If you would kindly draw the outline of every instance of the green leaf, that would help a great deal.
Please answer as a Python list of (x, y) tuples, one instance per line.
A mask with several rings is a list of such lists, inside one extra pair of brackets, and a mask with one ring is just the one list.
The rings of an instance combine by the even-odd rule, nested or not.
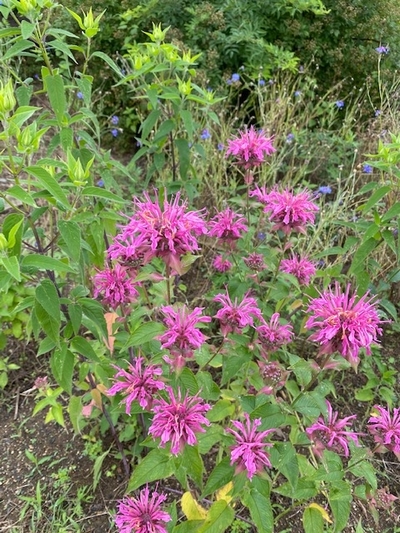
[(25, 20), (24, 19), (21, 23), (21, 34), (24, 40), (25, 39), (29, 39), (32, 35), (35, 29), (35, 25)]
[(20, 270), (20, 266), (18, 260), (16, 256), (6, 257), (0, 258), (0, 262), (4, 267), (7, 272), (17, 281), (20, 282), (21, 280)]
[(185, 446), (181, 456), (181, 466), (186, 469), (187, 473), (193, 480), (197, 485), (200, 489), (202, 486), (202, 481), (204, 469), (202, 458), (200, 454), (197, 446)]
[(152, 341), (155, 337), (159, 335), (165, 331), (165, 327), (161, 323), (155, 322), (147, 322), (140, 325), (129, 338), (124, 348), (125, 349), (132, 346), (140, 346), (145, 343)]
[(157, 448), (150, 451), (148, 455), (134, 468), (133, 473), (129, 481), (127, 489), (127, 494), (135, 490), (139, 487), (147, 483), (161, 479), (169, 478), (174, 473), (175, 467), (173, 458), (168, 452), (162, 449)]
[(62, 52), (62, 53), (66, 55), (76, 64), (77, 62), (69, 47), (64, 43), (59, 40), (56, 39), (48, 41), (48, 45), (49, 47)]
[(80, 298), (78, 303), (81, 305), (83, 313), (89, 319), (99, 328), (101, 333), (103, 337), (108, 337), (107, 328), (104, 316), (104, 312), (103, 308), (100, 303), (90, 298)]
[(73, 147), (73, 139), (74, 133), (73, 129), (69, 127), (70, 128), (62, 128), (59, 133), (60, 137), (61, 146), (65, 152), (66, 152)]
[(58, 293), (52, 281), (45, 279), (41, 281), (40, 285), (37, 286), (35, 294), (36, 299), (43, 308), (51, 317), (56, 323), (59, 329), (61, 323), (60, 310), (60, 303)]
[(244, 505), (249, 509), (252, 521), (253, 521), (257, 529), (257, 533), (272, 533), (273, 529), (274, 521), (271, 503), (269, 498), (259, 492), (255, 488), (251, 488), (249, 491), (245, 491), (242, 500)]
[(81, 397), (75, 396), (71, 396), (69, 400), (68, 411), (73, 428), (76, 434), (80, 434), (81, 430), (81, 426), (80, 423), (83, 418), (82, 411), (83, 407)]
[(285, 424), (286, 418), (285, 414), (282, 411), (280, 406), (276, 404), (266, 403), (261, 405), (255, 409), (251, 413), (251, 419), (262, 418), (262, 430), (270, 429), (279, 427)]
[[(13, 57), (22, 55), (24, 51), (34, 47), (34, 43), (29, 40), (23, 39), (18, 41), (10, 47), (4, 55), (3, 54), (2, 61), (3, 63)], [(28, 54), (23, 54), (26, 55)]]
[(38, 166), (32, 166), (24, 169), (30, 174), (36, 178), (43, 189), (49, 191), (52, 196), (64, 207), (68, 209), (71, 209), (69, 202), (63, 190), (53, 176), (43, 168)]
[(273, 466), (283, 474), (290, 483), (294, 490), (296, 489), (299, 478), (299, 469), (296, 452), (293, 446), (290, 442), (282, 443), (276, 442), (271, 454), (271, 458), (273, 458)]
[(22, 235), (22, 223), (24, 219), (24, 215), (17, 213), (13, 213), (5, 217), (3, 224), (3, 231), (4, 235), (8, 241), (8, 246), (10, 250), (10, 255), (14, 255), (19, 256), (21, 251)]
[(388, 221), (397, 216), (400, 215), (400, 202), (396, 202), (393, 206), (390, 207), (388, 211), (384, 214), (381, 220), (382, 223), (388, 222)]
[(125, 200), (121, 198), (115, 194), (100, 187), (89, 186), (82, 189), (82, 196), (87, 196), (96, 197), (109, 200), (118, 203), (126, 203)]
[(207, 517), (204, 524), (197, 530), (197, 533), (224, 533), (234, 520), (235, 516), (235, 512), (228, 503), (224, 500), (219, 500), (212, 504), (212, 505), (208, 512)]
[(190, 141), (193, 139), (194, 127), (193, 121), (193, 117), (191, 112), (187, 110), (181, 110), (180, 115), (182, 119), (183, 123), (189, 139)]
[(107, 456), (109, 454), (110, 450), (106, 450), (104, 453), (97, 457), (96, 457), (93, 468), (93, 484), (92, 486), (94, 492), (100, 480), (101, 474), (101, 470), (104, 460)]
[(365, 204), (361, 207), (362, 211), (366, 212), (378, 203), (386, 194), (392, 190), (391, 186), (387, 185), (382, 187), (375, 191), (369, 199), (366, 204)]
[(7, 196), (11, 196), (9, 197), (15, 198), (23, 203), (24, 203), (33, 207), (37, 207), (37, 206), (32, 196), (19, 186), (15, 185), (11, 187), (6, 191)]
[(173, 528), (172, 533), (197, 533), (199, 528), (203, 523), (205, 521), (201, 520), (190, 520), (182, 523), (178, 525)]
[(320, 511), (316, 508), (308, 506), (304, 511), (302, 520), (305, 533), (324, 533), (324, 520), (322, 515)]
[(332, 487), (328, 495), (329, 504), (334, 517), (334, 533), (339, 533), (346, 527), (350, 514), (352, 497), (350, 484), (344, 480), (343, 482), (337, 483)]
[(188, 391), (190, 395), (194, 396), (199, 390), (199, 386), (197, 382), (196, 376), (194, 374), (189, 368), (185, 366), (179, 376), (177, 383), (181, 390), (185, 392)]
[(60, 221), (58, 224), (58, 228), (60, 233), (64, 240), (67, 248), (68, 254), (74, 261), (79, 261), (81, 250), (81, 230), (79, 226), (76, 222), (72, 221)]
[(234, 414), (235, 408), (235, 404), (230, 400), (224, 399), (219, 400), (207, 414), (207, 419), (212, 422), (216, 422), (226, 419), (224, 418), (229, 418)]
[(31, 267), (35, 268), (39, 270), (49, 270), (59, 272), (75, 272), (70, 266), (63, 262), (50, 257), (38, 254), (32, 254), (23, 258), (21, 265), (23, 268), (27, 268)]
[(40, 343), (37, 353), (37, 356), (44, 354), (49, 352), (55, 348), (57, 344), (51, 339), (49, 337), (45, 337)]
[(153, 129), (157, 121), (161, 115), (161, 111), (156, 109), (151, 112), (148, 116), (142, 123), (140, 128), (141, 136), (142, 140), (146, 140), (150, 133)]
[(348, 273), (353, 275), (358, 269), (363, 268), (366, 260), (371, 253), (377, 246), (380, 242), (376, 240), (371, 238), (361, 244), (355, 253), (353, 259), (351, 266)]
[(203, 492), (200, 498), (203, 498), (221, 488), (232, 480), (234, 475), (234, 467), (229, 465), (230, 461), (228, 457), (224, 457), (215, 467), (210, 474)]
[(62, 126), (64, 117), (67, 107), (67, 103), (65, 93), (65, 89), (63, 79), (60, 75), (57, 74), (53, 75), (47, 75), (44, 79), (44, 83), (47, 88), (49, 98), (51, 106), (56, 116), (57, 121), (60, 127)]
[(68, 312), (75, 335), (79, 335), (78, 334), (82, 321), (82, 309), (80, 305), (72, 303), (68, 305)]
[(82, 355), (89, 360), (99, 362), (100, 360), (96, 353), (92, 347), (87, 340), (79, 336), (77, 336), (72, 339), (71, 344), (71, 349)]
[(167, 119), (167, 120), (163, 122), (155, 134), (153, 140), (155, 142), (157, 142), (166, 138), (174, 129), (176, 125), (174, 120), (170, 119)]
[(12, 120), (13, 124), (14, 124), (20, 128), (36, 111), (41, 109), (42, 108), (31, 106), (22, 106), (17, 109), (12, 118)]
[(119, 68), (117, 64), (108, 56), (104, 53), (99, 51), (95, 51), (91, 56), (91, 58), (94, 57), (98, 57), (107, 63), (119, 76), (120, 77), (122, 77), (121, 68)]
[(71, 395), (72, 389), (72, 381), (73, 371), (75, 363), (75, 358), (73, 354), (68, 350), (66, 345), (64, 343), (60, 349), (56, 349), (53, 353), (50, 359), (50, 366), (54, 377), (59, 385), (67, 392)]
[(179, 170), (181, 179), (184, 181), (186, 180), (187, 174), (190, 167), (190, 151), (187, 139), (175, 139), (175, 145), (177, 146), (179, 158)]

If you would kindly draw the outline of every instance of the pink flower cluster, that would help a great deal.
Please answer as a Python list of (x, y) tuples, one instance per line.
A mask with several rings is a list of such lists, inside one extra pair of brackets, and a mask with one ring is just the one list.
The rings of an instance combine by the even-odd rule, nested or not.
[(265, 205), (264, 210), (266, 213), (270, 213), (270, 220), (274, 225), (273, 230), (282, 230), (286, 235), (293, 231), (306, 233), (305, 225), (309, 224), (313, 224), (315, 220), (315, 214), (319, 209), (317, 205), (312, 201), (312, 192), (304, 190), (296, 194), (287, 189), (281, 191), (275, 187), (267, 194), (265, 187), (260, 188), (256, 186), (256, 189), (250, 192), (249, 196), (254, 197), (259, 201)]
[(255, 328), (258, 335), (258, 341), (262, 348), (267, 353), (265, 355), (276, 350), (292, 341), (294, 335), (292, 326), (289, 324), (280, 324), (280, 313), (274, 313), (268, 324), (264, 319), (262, 324)]
[(400, 408), (394, 408), (392, 416), (388, 407), (387, 409), (380, 406), (375, 405), (373, 409), (375, 412), (370, 418), (368, 422), (368, 429), (374, 437), (375, 442), (382, 445), (384, 449), (394, 452), (396, 454), (400, 454)]
[(272, 447), (272, 443), (265, 443), (264, 440), (275, 429), (270, 429), (259, 433), (258, 428), (261, 424), (261, 419), (250, 420), (249, 414), (245, 412), (245, 422), (233, 421), (232, 424), (236, 429), (228, 428), (226, 431), (232, 434), (236, 438), (236, 443), (231, 449), (231, 465), (236, 464), (236, 473), (246, 470), (247, 476), (251, 481), (253, 476), (263, 471), (264, 467), (271, 467), (268, 453), (265, 450), (266, 447)]
[(182, 451), (186, 444), (191, 446), (195, 445), (197, 441), (195, 433), (205, 432), (203, 425), (207, 426), (211, 424), (204, 415), (211, 407), (207, 404), (197, 395), (191, 397), (187, 393), (183, 399), (180, 389), (176, 397), (172, 388), (168, 386), (166, 389), (169, 397), (169, 401), (161, 398), (155, 400), (153, 409), (154, 415), (149, 431), (153, 438), (161, 438), (160, 446), (164, 447), (167, 442), (171, 442), (171, 453), (177, 455)]
[(243, 165), (247, 169), (257, 166), (264, 162), (265, 155), (270, 156), (276, 151), (272, 144), (273, 139), (265, 136), (261, 129), (258, 133), (253, 126), (249, 127), (251, 128), (239, 132), (239, 135), (233, 139), (228, 141), (228, 146), (226, 154), (235, 156), (239, 165)]
[(138, 498), (134, 498), (126, 496), (119, 504), (118, 512), (115, 518), (115, 523), (120, 533), (168, 533), (165, 524), (173, 519), (169, 514), (162, 510), (161, 505), (167, 498), (164, 494), (158, 494), (155, 490), (150, 497), (149, 488), (146, 486), (140, 493)]
[(248, 296), (249, 292), (245, 294), (241, 302), (240, 303), (236, 297), (233, 303), (227, 291), (226, 294), (219, 294), (212, 299), (224, 306), (217, 313), (215, 316), (220, 322), (221, 331), (224, 336), (226, 336), (230, 333), (237, 333), (247, 326), (253, 326), (254, 322), (254, 319), (262, 320), (261, 312), (255, 299)]
[(248, 227), (245, 223), (245, 218), (240, 214), (235, 212), (229, 208), (226, 209), (216, 214), (209, 223), (209, 236), (217, 238), (231, 246), (242, 236), (242, 234), (248, 231)]
[(119, 306), (123, 306), (130, 303), (136, 299), (138, 295), (135, 285), (125, 268), (118, 264), (116, 264), (111, 268), (107, 268), (94, 276), (94, 297), (102, 296), (103, 302), (104, 304), (109, 306), (115, 311)]
[(193, 356), (193, 351), (201, 347), (207, 338), (195, 325), (199, 323), (206, 323), (211, 321), (211, 317), (202, 315), (203, 308), (196, 307), (192, 312), (184, 305), (176, 310), (171, 306), (165, 306), (161, 307), (161, 311), (165, 315), (164, 322), (168, 329), (159, 337), (162, 347), (168, 349), (174, 359), (166, 358), (167, 362), (172, 363), (175, 368), (179, 369), (185, 364), (185, 360)]
[(179, 193), (170, 202), (165, 198), (162, 206), (156, 201), (151, 200), (148, 193), (144, 193), (145, 201), (134, 198), (134, 204), (135, 210), (127, 225), (122, 228), (122, 232), (117, 236), (108, 251), (109, 258), (114, 259), (134, 267), (150, 262), (154, 257), (161, 257), (170, 268), (179, 273), (181, 269), (180, 259), (184, 254), (196, 252), (199, 248), (197, 237), (207, 233), (207, 227), (203, 219), (204, 213), (197, 211), (187, 211), (187, 202), (181, 202)]
[(338, 453), (344, 452), (345, 457), (349, 457), (349, 451), (348, 442), (350, 438), (358, 447), (359, 443), (358, 438), (359, 434), (346, 429), (356, 417), (356, 415), (352, 415), (343, 419), (338, 419), (338, 413), (333, 411), (330, 402), (326, 400), (328, 412), (327, 420), (323, 417), (319, 417), (316, 423), (306, 429), (306, 433), (313, 443), (313, 450), (316, 456), (321, 457), (324, 449), (332, 450)]
[(367, 293), (357, 300), (355, 295), (350, 296), (350, 285), (348, 285), (345, 292), (341, 292), (340, 286), (336, 283), (334, 291), (330, 289), (311, 301), (307, 312), (311, 314), (304, 326), (308, 329), (317, 328), (317, 332), (313, 333), (309, 338), (320, 343), (321, 347), (320, 353), (325, 354), (339, 352), (353, 367), (357, 368), (359, 361), (359, 352), (361, 348), (365, 348), (367, 354), (371, 355), (371, 344), (378, 342), (377, 337), (383, 332), (379, 326), (384, 322), (378, 316), (376, 308), (376, 302), (374, 298), (368, 298)]
[(284, 259), (281, 261), (280, 268), (281, 271), (291, 274), (296, 277), (300, 285), (304, 285), (308, 286), (312, 277), (316, 274), (316, 268), (314, 264), (307, 257), (303, 257), (292, 255), (291, 259)]
[(113, 378), (118, 380), (111, 388), (107, 390), (107, 395), (113, 396), (119, 393), (123, 393), (125, 397), (121, 402), (126, 405), (126, 414), (130, 414), (132, 402), (137, 400), (142, 409), (149, 410), (152, 408), (154, 394), (165, 387), (164, 382), (158, 379), (162, 374), (162, 368), (155, 365), (150, 365), (144, 366), (145, 359), (142, 357), (137, 357), (133, 364), (129, 364), (128, 371), (118, 367), (114, 366), (118, 371)]

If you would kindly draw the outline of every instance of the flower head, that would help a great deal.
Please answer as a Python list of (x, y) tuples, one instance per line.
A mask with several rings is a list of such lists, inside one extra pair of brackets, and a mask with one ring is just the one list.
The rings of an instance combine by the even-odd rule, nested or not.
[(204, 213), (199, 211), (187, 211), (187, 202), (181, 202), (179, 193), (169, 202), (166, 197), (162, 206), (156, 201), (151, 200), (148, 193), (144, 193), (145, 200), (134, 199), (135, 210), (128, 223), (117, 237), (108, 252), (110, 258), (142, 264), (147, 264), (154, 257), (161, 257), (167, 265), (177, 272), (181, 272), (181, 265), (180, 260), (183, 255), (200, 250), (196, 236), (207, 233), (207, 228), (203, 219)]
[(201, 134), (200, 137), (203, 140), (207, 140), (211, 138), (211, 135), (208, 129), (204, 129)]
[(255, 328), (258, 335), (258, 340), (264, 350), (268, 353), (278, 350), (282, 346), (291, 342), (294, 335), (292, 326), (289, 324), (284, 325), (279, 322), (280, 317), (279, 313), (274, 313), (271, 318), (269, 323), (265, 322), (259, 326)]
[(106, 395), (113, 396), (120, 392), (125, 396), (121, 403), (126, 405), (126, 414), (130, 414), (132, 402), (137, 400), (142, 409), (150, 410), (152, 406), (155, 393), (165, 388), (164, 382), (158, 379), (162, 374), (162, 369), (155, 365), (144, 365), (145, 359), (142, 357), (137, 357), (132, 364), (129, 365), (127, 370), (114, 366), (118, 371), (113, 378), (117, 380), (111, 388), (107, 390)]
[(240, 80), (240, 75), (237, 73), (233, 73), (231, 77), (227, 82), (229, 84), (237, 82)]
[(285, 259), (281, 261), (280, 268), (281, 271), (294, 275), (297, 279), (300, 285), (309, 285), (311, 277), (315, 275), (316, 271), (316, 267), (307, 257), (303, 257), (292, 255), (292, 259)]
[(390, 50), (390, 47), (388, 46), (382, 46), (382, 45), (374, 49), (379, 54), (388, 54)]
[(265, 263), (264, 262), (264, 256), (255, 252), (253, 252), (243, 259), (245, 263), (250, 269), (254, 271), (259, 272), (265, 269), (266, 267)]
[(119, 117), (115, 115), (113, 115), (110, 120), (111, 124), (114, 125), (118, 125), (119, 121)]
[(318, 190), (318, 193), (325, 195), (333, 193), (332, 192), (332, 188), (329, 186), (320, 186)]
[(135, 300), (138, 295), (135, 285), (131, 278), (128, 275), (124, 267), (116, 263), (113, 268), (107, 268), (103, 271), (97, 273), (94, 277), (94, 297), (96, 298), (100, 295), (102, 296), (104, 304), (109, 306), (115, 310), (121, 305), (125, 305), (130, 303)]
[(162, 399), (156, 399), (153, 409), (154, 415), (149, 431), (153, 438), (161, 437), (160, 447), (164, 447), (167, 442), (171, 442), (171, 453), (177, 455), (181, 452), (186, 444), (191, 446), (195, 445), (197, 441), (195, 433), (205, 432), (203, 425), (210, 426), (210, 422), (206, 419), (204, 415), (211, 407), (200, 398), (199, 395), (191, 396), (187, 393), (183, 399), (180, 389), (176, 398), (171, 387), (166, 387), (169, 397), (169, 401)]
[(215, 316), (220, 322), (222, 334), (225, 336), (232, 332), (237, 333), (247, 326), (253, 326), (255, 318), (262, 320), (261, 312), (255, 299), (251, 297), (249, 297), (247, 292), (239, 304), (237, 298), (232, 302), (228, 293), (224, 294), (219, 294), (214, 297), (214, 301), (221, 303), (224, 307), (219, 310)]
[(259, 392), (269, 395), (275, 392), (284, 386), (290, 371), (285, 371), (281, 365), (276, 361), (258, 361), (260, 373), (265, 385)]
[(261, 419), (255, 419), (251, 421), (248, 413), (245, 413), (245, 422), (233, 421), (232, 424), (236, 429), (228, 428), (226, 431), (232, 434), (236, 439), (236, 443), (231, 449), (231, 465), (236, 464), (236, 472), (246, 471), (247, 477), (251, 480), (255, 474), (261, 473), (265, 466), (271, 468), (269, 456), (265, 449), (273, 444), (264, 442), (265, 437), (275, 430), (271, 429), (261, 432), (256, 429), (261, 425)]
[(344, 108), (345, 104), (346, 103), (342, 100), (339, 100), (335, 102), (335, 106), (339, 109), (340, 109)]
[(216, 214), (209, 223), (209, 235), (212, 237), (216, 237), (228, 243), (232, 243), (240, 238), (244, 232), (248, 232), (248, 228), (245, 222), (245, 218), (240, 214), (235, 212), (229, 208), (226, 209)]
[(79, 90), (76, 94), (76, 97), (79, 99), (83, 99), (84, 97), (83, 93), (80, 91)]
[(374, 437), (375, 442), (381, 444), (384, 448), (397, 454), (400, 454), (400, 408), (394, 408), (392, 416), (389, 408), (386, 409), (376, 404), (373, 409), (374, 413), (370, 418), (368, 422), (368, 428), (370, 432)]
[(306, 432), (313, 444), (313, 450), (316, 456), (321, 457), (324, 449), (332, 450), (338, 453), (344, 452), (345, 457), (349, 457), (349, 450), (348, 443), (350, 438), (356, 445), (359, 445), (358, 438), (359, 434), (346, 429), (356, 417), (356, 415), (352, 415), (343, 419), (338, 419), (338, 413), (333, 411), (330, 402), (326, 400), (328, 414), (327, 418), (320, 416), (315, 424), (306, 429)]
[(154, 491), (150, 498), (149, 488), (146, 486), (140, 493), (138, 498), (126, 497), (120, 501), (118, 511), (115, 518), (116, 525), (120, 533), (167, 533), (165, 526), (166, 522), (172, 521), (172, 517), (161, 509), (161, 504), (166, 500), (166, 496), (158, 493)]
[(279, 191), (277, 188), (273, 188), (270, 193), (266, 193), (265, 190), (257, 188), (255, 191), (250, 192), (250, 196), (255, 196), (259, 201), (265, 205), (264, 212), (271, 212), (270, 221), (274, 223), (273, 230), (282, 230), (285, 234), (289, 234), (292, 230), (306, 234), (305, 225), (308, 223), (313, 224), (315, 219), (315, 214), (319, 209), (317, 205), (311, 201), (312, 196), (309, 191), (304, 190), (296, 194), (288, 190)]
[(371, 345), (378, 342), (377, 337), (383, 332), (379, 325), (383, 323), (378, 316), (376, 308), (376, 302), (366, 294), (356, 301), (356, 295), (350, 296), (350, 285), (347, 286), (346, 290), (343, 294), (337, 282), (334, 291), (330, 289), (311, 301), (307, 312), (311, 314), (304, 326), (308, 329), (316, 328), (319, 330), (311, 335), (310, 339), (319, 342), (321, 346), (320, 353), (331, 354), (338, 352), (356, 368), (359, 361), (358, 355), (361, 348), (365, 348), (367, 355), (371, 355)]
[(170, 306), (161, 307), (161, 311), (165, 315), (164, 322), (168, 329), (159, 338), (162, 348), (167, 348), (175, 359), (172, 362), (168, 357), (167, 362), (171, 362), (176, 368), (181, 368), (184, 364), (186, 359), (192, 357), (194, 350), (202, 346), (207, 337), (195, 326), (199, 323), (211, 322), (211, 317), (202, 315), (203, 308), (196, 307), (192, 312), (184, 305), (177, 310)]
[(373, 168), (372, 166), (368, 164), (364, 164), (363, 167), (363, 172), (367, 174), (369, 174), (373, 173)]
[(272, 144), (272, 138), (267, 138), (263, 133), (263, 131), (257, 132), (252, 125), (250, 128), (239, 132), (239, 136), (233, 139), (228, 141), (228, 147), (226, 152), (226, 156), (230, 154), (236, 157), (238, 161), (238, 164), (242, 165), (246, 168), (252, 168), (253, 166), (257, 166), (264, 162), (265, 155), (271, 155), (276, 151)]
[(111, 134), (114, 138), (118, 136), (119, 134), (119, 130), (117, 128), (113, 128), (112, 130), (111, 128)]
[(214, 269), (221, 273), (229, 271), (232, 267), (232, 263), (227, 259), (223, 259), (225, 258), (221, 255), (217, 255), (214, 260), (212, 265)]

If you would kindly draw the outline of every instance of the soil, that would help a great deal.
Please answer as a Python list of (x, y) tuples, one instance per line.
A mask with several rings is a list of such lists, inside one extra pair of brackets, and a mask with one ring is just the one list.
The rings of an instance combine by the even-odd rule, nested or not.
[[(116, 531), (112, 518), (118, 501), (123, 496), (126, 483), (121, 463), (110, 454), (103, 465), (101, 478), (92, 499), (84, 503), (82, 516), (76, 520), (80, 529), (54, 529), (50, 527), (54, 494), (57, 489), (54, 475), (60, 468), (69, 471), (72, 489), (68, 496), (72, 499), (80, 488), (93, 485), (93, 461), (85, 454), (84, 442), (81, 436), (76, 436), (67, 422), (65, 429), (53, 422), (45, 424), (43, 412), (32, 417), (35, 400), (32, 388), (34, 379), (46, 371), (46, 363), (43, 358), (36, 359), (34, 347), (11, 340), (1, 355), (9, 357), (9, 361), (19, 364), (21, 368), (10, 373), (10, 380), (5, 390), (0, 393), (0, 532), (19, 533), (47, 532), (66, 533), (77, 531), (84, 533), (110, 533)], [(357, 524), (361, 520), (365, 532), (384, 533), (394, 533), (400, 530), (400, 499), (395, 502), (390, 511), (380, 511), (379, 524), (375, 523), (365, 502), (355, 500), (345, 533), (356, 533)], [(338, 400), (343, 407), (343, 414), (356, 412), (360, 421), (366, 417), (366, 404), (354, 400), (354, 390), (362, 385), (359, 375), (349, 371), (338, 390), (341, 395)], [(376, 459), (376, 468), (381, 473), (379, 485), (387, 488), (388, 492), (400, 498), (400, 462), (391, 452)], [(42, 486), (43, 529), (33, 529), (29, 521), (31, 509), (22, 521), (20, 515), (26, 497), (35, 497), (38, 481)], [(275, 523), (275, 533), (302, 533), (302, 507)], [(385, 357), (394, 357), (400, 375), (400, 362), (397, 357), (400, 335), (386, 335), (383, 340), (382, 352)], [(158, 488), (176, 496), (178, 487), (172, 479), (161, 481)], [(43, 464), (37, 466), (26, 456), (27, 449)], [(400, 383), (397, 379), (396, 392), (400, 397)], [(288, 501), (276, 499), (284, 508)], [(106, 474), (111, 472), (111, 478)]]

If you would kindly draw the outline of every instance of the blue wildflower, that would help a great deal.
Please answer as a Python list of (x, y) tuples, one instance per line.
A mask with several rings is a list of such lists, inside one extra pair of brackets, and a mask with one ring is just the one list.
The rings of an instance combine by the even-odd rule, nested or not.
[(224, 145), (222, 143), (218, 143), (217, 148), (220, 152), (221, 151), (224, 150)]
[(262, 232), (258, 232), (257, 236), (258, 240), (262, 241), (263, 240), (266, 238), (266, 234)]
[(238, 73), (234, 73), (233, 75), (232, 73), (231, 81), (234, 82), (238, 82), (240, 79), (240, 75)]
[(104, 184), (104, 180), (101, 179), (97, 181), (97, 186), (100, 187), (104, 187), (105, 183)]
[(375, 47), (375, 51), (379, 54), (386, 54), (388, 53), (390, 49), (389, 46), (382, 46), (382, 45), (376, 48)]
[(114, 137), (117, 137), (119, 133), (119, 130), (115, 128), (114, 127), (111, 131), (111, 135)]
[(295, 136), (293, 133), (289, 133), (286, 138), (286, 142), (289, 144), (294, 140)]
[(211, 135), (208, 129), (204, 129), (201, 134), (200, 136), (202, 140), (206, 140), (211, 138)]
[(377, 117), (381, 115), (381, 110), (377, 109), (376, 111), (375, 109), (375, 117)]
[(363, 167), (363, 172), (367, 174), (371, 174), (373, 172), (373, 168), (372, 166), (368, 164), (364, 164)]
[(294, 93), (294, 96), (297, 97), (301, 96), (301, 94), (302, 94), (300, 90), (296, 90)]
[(80, 91), (79, 90), (76, 94), (76, 97), (79, 99), (83, 99), (84, 97), (83, 93)]
[(258, 83), (258, 85), (262, 87), (265, 86), (266, 83), (264, 79), (260, 79)]
[(119, 121), (119, 117), (114, 115), (115, 116), (112, 116), (110, 120), (111, 124), (116, 125), (118, 125)]
[(318, 190), (319, 193), (324, 195), (331, 194), (332, 192), (332, 190), (330, 186), (320, 186)]
[(340, 109), (344, 108), (345, 104), (346, 103), (342, 100), (339, 100), (335, 102), (336, 107), (339, 109)]

